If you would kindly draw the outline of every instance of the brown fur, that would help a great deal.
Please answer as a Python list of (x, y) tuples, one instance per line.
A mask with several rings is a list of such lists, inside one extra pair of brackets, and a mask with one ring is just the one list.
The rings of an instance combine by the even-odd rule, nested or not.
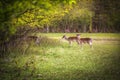
[(92, 42), (92, 39), (90, 38), (80, 38), (80, 41), (84, 43), (87, 43)]
[(89, 47), (92, 47), (92, 39), (90, 38), (81, 38), (80, 35), (77, 35), (78, 39), (79, 37), (79, 42), (81, 45), (81, 47), (83, 43), (87, 43), (91, 46)]
[(71, 46), (72, 42), (76, 41), (79, 45), (79, 41), (78, 37), (68, 37), (68, 39), (65, 35), (61, 38), (67, 40)]
[(86, 43), (90, 45), (91, 48), (92, 46), (92, 39), (90, 38), (81, 38), (79, 33), (78, 35), (77, 33), (76, 37), (68, 37), (68, 39), (65, 35), (61, 38), (67, 40), (69, 42), (70, 46), (74, 40), (75, 41), (82, 46), (83, 43)]

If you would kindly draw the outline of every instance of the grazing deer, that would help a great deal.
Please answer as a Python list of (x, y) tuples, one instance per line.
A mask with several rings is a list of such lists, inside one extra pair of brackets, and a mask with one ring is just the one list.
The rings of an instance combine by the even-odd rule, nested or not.
[(40, 41), (39, 37), (35, 36), (27, 36), (28, 40), (31, 40), (35, 42), (36, 45), (37, 43), (37, 46), (40, 42)]
[(78, 35), (77, 33), (77, 37), (79, 40), (80, 45), (81, 43), (81, 47), (83, 43), (88, 43), (92, 49), (92, 39), (90, 38), (81, 38), (79, 33)]
[(65, 35), (61, 38), (67, 40), (69, 43), (71, 47), (72, 42), (76, 41), (79, 45), (79, 37), (78, 36), (74, 37), (66, 37), (66, 35)]

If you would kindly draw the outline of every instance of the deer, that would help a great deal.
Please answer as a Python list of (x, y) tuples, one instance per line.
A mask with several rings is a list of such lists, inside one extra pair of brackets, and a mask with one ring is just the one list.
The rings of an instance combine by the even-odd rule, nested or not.
[(34, 36), (27, 36), (27, 39), (30, 41), (34, 41), (37, 46), (40, 42), (40, 37)]
[(65, 35), (63, 35), (62, 39), (64, 39), (68, 41), (71, 47), (72, 43), (72, 42), (76, 41), (79, 45), (79, 37), (78, 36), (68, 37)]
[(92, 49), (92, 38), (82, 38), (81, 39), (80, 34), (78, 34), (76, 35), (79, 40), (79, 44), (80, 44), (82, 48), (82, 44), (86, 44), (85, 43), (89, 44)]
[(76, 41), (78, 44), (79, 45), (81, 45), (81, 48), (83, 43), (85, 43), (83, 44), (88, 43), (92, 49), (92, 38), (82, 38), (81, 39), (80, 34), (76, 34), (76, 36), (72, 37), (68, 37), (65, 35), (63, 35), (62, 39), (64, 39), (68, 41), (71, 47), (72, 42)]

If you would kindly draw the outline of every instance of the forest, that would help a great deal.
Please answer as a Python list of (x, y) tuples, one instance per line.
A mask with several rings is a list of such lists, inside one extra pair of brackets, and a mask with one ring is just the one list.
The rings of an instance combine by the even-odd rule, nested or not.
[(30, 32), (31, 31), (36, 32), (34, 31), (43, 32), (91, 32), (89, 33), (96, 32), (94, 33), (101, 32), (108, 32), (106, 33), (114, 32), (112, 33), (119, 32), (120, 30), (120, 5), (119, 0), (24, 0), (12, 0), (14, 1), (8, 0), (1, 0), (0, 3), (0, 43), (3, 41), (8, 40), (11, 36), (16, 35), (25, 35), (24, 33)]

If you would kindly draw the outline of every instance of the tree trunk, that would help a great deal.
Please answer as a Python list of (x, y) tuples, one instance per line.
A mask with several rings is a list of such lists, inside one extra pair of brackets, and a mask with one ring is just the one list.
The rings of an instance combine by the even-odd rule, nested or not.
[(83, 32), (86, 32), (86, 25), (84, 25), (83, 28)]
[(92, 18), (90, 18), (90, 20), (89, 31), (91, 34), (92, 30)]

